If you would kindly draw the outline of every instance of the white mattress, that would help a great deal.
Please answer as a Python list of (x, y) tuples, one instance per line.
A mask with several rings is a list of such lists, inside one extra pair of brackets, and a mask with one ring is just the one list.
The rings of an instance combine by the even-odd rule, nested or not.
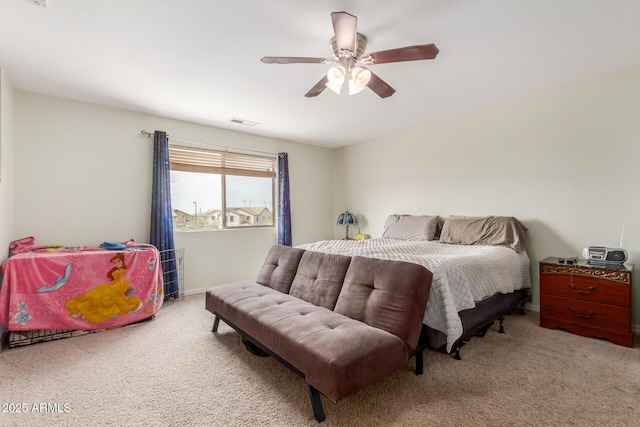
[(457, 312), (475, 307), (475, 303), (498, 293), (508, 293), (531, 286), (530, 271), (530, 261), (526, 252), (517, 253), (509, 248), (494, 246), (476, 246), (445, 244), (438, 241), (411, 241), (381, 238), (376, 238), (362, 241), (348, 240), (327, 240), (297, 246), (312, 251), (404, 261), (423, 265), (433, 273), (433, 280), (424, 320), (426, 325), (447, 335), (447, 351), (451, 351), (452, 346), (463, 333), (462, 322)]

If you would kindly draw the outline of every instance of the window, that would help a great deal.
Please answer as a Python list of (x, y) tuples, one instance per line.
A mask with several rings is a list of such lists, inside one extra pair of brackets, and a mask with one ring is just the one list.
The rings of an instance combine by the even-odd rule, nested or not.
[(180, 231), (252, 227), (274, 227), (275, 158), (170, 145), (169, 150), (171, 177), (171, 196), (175, 231)]

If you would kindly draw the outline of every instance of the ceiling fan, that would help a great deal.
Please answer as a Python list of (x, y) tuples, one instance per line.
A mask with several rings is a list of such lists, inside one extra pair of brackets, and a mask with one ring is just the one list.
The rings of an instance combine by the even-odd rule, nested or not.
[(345, 12), (333, 12), (331, 15), (335, 34), (332, 38), (329, 45), (334, 58), (292, 57), (262, 57), (261, 62), (269, 64), (283, 64), (306, 63), (335, 64), (322, 79), (305, 94), (306, 98), (318, 96), (326, 87), (339, 94), (345, 81), (348, 81), (348, 90), (350, 95), (356, 94), (368, 87), (383, 99), (394, 94), (396, 90), (363, 65), (434, 59), (440, 50), (434, 44), (416, 45), (365, 54), (367, 40), (363, 35), (357, 32), (357, 17)]

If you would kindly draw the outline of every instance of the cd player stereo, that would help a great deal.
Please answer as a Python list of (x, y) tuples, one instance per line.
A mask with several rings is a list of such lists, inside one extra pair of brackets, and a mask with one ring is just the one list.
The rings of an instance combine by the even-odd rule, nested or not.
[(628, 256), (626, 250), (619, 248), (610, 248), (599, 246), (591, 246), (583, 249), (583, 257), (591, 264), (602, 264), (617, 265), (625, 263)]

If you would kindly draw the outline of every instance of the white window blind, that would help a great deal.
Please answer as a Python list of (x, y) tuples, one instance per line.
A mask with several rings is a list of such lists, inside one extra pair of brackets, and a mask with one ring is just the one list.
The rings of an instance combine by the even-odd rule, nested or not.
[(209, 150), (173, 145), (169, 145), (170, 168), (177, 171), (194, 172), (261, 177), (268, 177), (272, 178), (276, 176), (275, 169), (275, 158), (222, 151)]

